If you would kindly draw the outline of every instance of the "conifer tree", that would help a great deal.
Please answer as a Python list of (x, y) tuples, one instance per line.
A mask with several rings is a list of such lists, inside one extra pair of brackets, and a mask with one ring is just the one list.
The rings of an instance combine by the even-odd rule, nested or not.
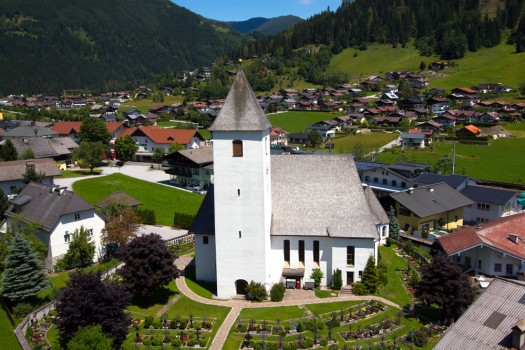
[(370, 256), (368, 260), (362, 276), (362, 282), (370, 295), (374, 293), (378, 290), (380, 284), (379, 277), (379, 273), (376, 265), (374, 256)]
[(81, 267), (86, 266), (92, 263), (94, 257), (95, 249), (95, 243), (89, 241), (89, 237), (88, 232), (82, 225), (80, 229), (76, 229), (73, 233), (71, 242), (69, 244), (68, 250), (66, 254), (63, 259), (64, 263), (67, 268), (79, 266)]
[(395, 209), (391, 206), (390, 208), (389, 215), (389, 236), (395, 240), (399, 239), (399, 233), (400, 229), (398, 219), (397, 221), (396, 213)]
[(6, 140), (4, 144), (0, 147), (0, 158), (4, 161), (13, 161), (18, 159), (18, 154), (16, 149), (13, 144), (10, 140)]
[(6, 261), (6, 266), (3, 275), (3, 282), (1, 291), (4, 298), (16, 303), (35, 296), (42, 290), (48, 286), (48, 281), (44, 273), (44, 269), (43, 262), (33, 250), (30, 245), (21, 235), (17, 234), (14, 239), (10, 247)]

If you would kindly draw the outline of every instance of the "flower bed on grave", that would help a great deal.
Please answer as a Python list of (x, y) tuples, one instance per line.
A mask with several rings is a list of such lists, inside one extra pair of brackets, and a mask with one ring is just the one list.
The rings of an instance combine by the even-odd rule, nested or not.
[(348, 341), (354, 341), (370, 339), (375, 338), (383, 338), (387, 335), (392, 333), (397, 330), (403, 327), (401, 323), (401, 313), (399, 313), (397, 318), (392, 319), (387, 316), (378, 319), (377, 322), (364, 326), (358, 325), (354, 328), (350, 323), (348, 326), (348, 330), (338, 332), (338, 334), (343, 340)]
[(26, 338), (31, 348), (50, 348), (50, 344), (46, 337), (48, 331), (54, 324), (55, 317), (51, 314), (45, 316), (39, 320), (34, 319), (30, 320), (29, 325), (26, 332)]
[(215, 319), (203, 318), (177, 316), (173, 318), (164, 317), (160, 318), (146, 317), (146, 319), (132, 319), (130, 327), (130, 336), (134, 337), (133, 343), (137, 346), (147, 348), (154, 346), (173, 346), (173, 348), (205, 348), (211, 340), (211, 334), (216, 321)]
[[(319, 346), (336, 346), (337, 340), (332, 337), (336, 334), (344, 333), (344, 327), (375, 317), (379, 317), (382, 313), (386, 312), (389, 308), (383, 304), (375, 301), (370, 301), (359, 304), (347, 309), (342, 309), (337, 312), (331, 312), (323, 314), (282, 321), (278, 319), (274, 321), (262, 320), (252, 320), (246, 321), (239, 318), (235, 327), (235, 332), (245, 334), (240, 349), (257, 349), (261, 348), (272, 349), (307, 349)], [(386, 323), (382, 324), (386, 327)]]

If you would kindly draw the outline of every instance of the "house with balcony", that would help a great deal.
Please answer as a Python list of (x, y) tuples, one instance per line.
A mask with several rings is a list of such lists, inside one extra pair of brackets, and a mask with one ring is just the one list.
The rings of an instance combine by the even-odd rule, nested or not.
[(498, 218), (516, 214), (521, 212), (521, 206), (518, 205), (518, 192), (503, 189), (472, 185), (468, 185), (460, 192), (474, 202), (474, 203), (464, 208), (464, 221), (471, 224), (484, 223), (498, 219)]
[(403, 133), (401, 136), (401, 145), (402, 149), (409, 148), (425, 148), (426, 142), (426, 137), (425, 133), (421, 132), (422, 133)]
[(437, 238), (436, 247), (440, 249), (451, 258), (468, 270), (473, 271), (476, 275), (481, 274), (491, 276), (497, 276), (515, 278), (519, 276), (523, 277), (525, 270), (525, 213), (495, 219), (496, 220), (465, 228)]
[(183, 187), (198, 187), (202, 189), (207, 189), (211, 183), (213, 183), (213, 146), (207, 146), (201, 148), (181, 150), (167, 155), (164, 159), (170, 164), (170, 168), (165, 171), (166, 174), (170, 175), (170, 182), (175, 185)]
[(465, 207), (474, 203), (474, 202), (445, 183), (438, 183), (430, 185), (417, 187), (413, 187), (401, 192), (391, 193), (390, 196), (395, 202), (395, 209), (400, 227), (407, 231), (429, 231), (433, 229), (439, 229), (452, 230), (457, 228), (463, 226), (463, 215)]

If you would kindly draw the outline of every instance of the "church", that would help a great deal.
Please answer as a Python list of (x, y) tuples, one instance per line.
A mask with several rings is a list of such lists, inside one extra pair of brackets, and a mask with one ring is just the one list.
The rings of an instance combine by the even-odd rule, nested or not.
[(344, 286), (360, 280), (369, 256), (377, 258), (378, 246), (384, 243), (388, 234), (388, 218), (372, 191), (361, 184), (352, 155), (270, 155), (270, 131), (272, 126), (260, 106), (242, 70), (237, 75), (225, 101), (224, 106), (211, 127), (214, 164), (214, 183), (209, 189), (190, 230), (195, 236), (196, 279), (217, 284), (217, 298), (228, 299), (238, 294), (244, 294), (246, 285), (252, 281), (262, 283), (269, 291), (273, 284), (293, 281), (296, 288), (302, 288), (314, 269), (321, 269), (324, 275), (322, 285), (329, 284), (335, 269), (341, 269)]

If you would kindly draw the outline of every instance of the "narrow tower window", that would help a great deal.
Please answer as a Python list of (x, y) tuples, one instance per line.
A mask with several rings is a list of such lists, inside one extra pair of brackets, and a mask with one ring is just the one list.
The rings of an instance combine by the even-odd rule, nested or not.
[(234, 140), (232, 141), (233, 153), (233, 157), (242, 157), (243, 155), (243, 145), (241, 140)]
[(238, 197), (240, 197), (240, 189), (237, 190), (238, 194)]
[(314, 241), (313, 242), (313, 258), (314, 262), (318, 264), (319, 266), (320, 255), (319, 242), (320, 241), (316, 240)]
[(239, 237), (240, 239), (242, 236), (242, 235), (241, 231), (238, 231)]
[(284, 261), (289, 263), (290, 261), (290, 241), (288, 240), (284, 240)]
[(305, 254), (305, 244), (304, 240), (299, 240), (299, 253), (298, 251), (299, 257), (299, 262), (303, 264), (304, 266)]

